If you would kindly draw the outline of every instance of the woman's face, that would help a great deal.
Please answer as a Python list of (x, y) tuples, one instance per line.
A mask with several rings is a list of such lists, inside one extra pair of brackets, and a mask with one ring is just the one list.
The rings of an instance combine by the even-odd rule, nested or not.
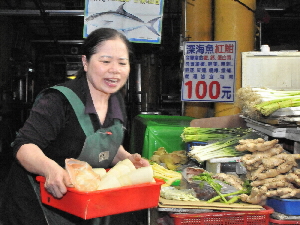
[(116, 92), (123, 87), (127, 80), (129, 75), (130, 70), (129, 55), (127, 48), (125, 44), (121, 39), (118, 38), (114, 40), (108, 40), (101, 43), (97, 48), (96, 53), (92, 55), (89, 61), (87, 61), (85, 56), (82, 56), (82, 61), (87, 75), (87, 79), (90, 87), (105, 94), (111, 94)]

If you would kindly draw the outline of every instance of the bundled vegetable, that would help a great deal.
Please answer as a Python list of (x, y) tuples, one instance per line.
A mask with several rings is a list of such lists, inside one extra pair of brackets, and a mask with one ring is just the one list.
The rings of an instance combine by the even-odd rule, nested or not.
[(237, 92), (237, 96), (235, 104), (239, 107), (244, 115), (254, 119), (258, 119), (264, 116), (268, 116), (277, 110), (281, 108), (291, 107), (295, 107), (300, 106), (300, 91), (284, 91), (274, 90), (266, 88), (260, 88), (242, 87)]
[(182, 134), (181, 135), (182, 140), (185, 142), (190, 142), (199, 141), (203, 142), (214, 141), (221, 139), (228, 138), (230, 138), (243, 135), (244, 134), (246, 130), (242, 128), (211, 128), (191, 127), (185, 127)]
[(178, 172), (171, 170), (167, 169), (164, 167), (156, 163), (152, 163), (151, 168), (152, 166), (153, 172), (153, 177), (155, 178), (162, 179), (167, 182), (162, 186), (170, 186), (173, 182), (177, 180), (181, 180), (182, 176), (182, 174)]
[(250, 195), (242, 194), (241, 199), (242, 201), (254, 204), (264, 205), (267, 198), (269, 197), (292, 198), (290, 197), (300, 198), (300, 170), (298, 169), (296, 160), (300, 159), (300, 154), (292, 154), (286, 153), (280, 144), (278, 144), (278, 140), (276, 139), (269, 141), (265, 141), (260, 138), (258, 139), (246, 139), (240, 141), (240, 145), (236, 146), (236, 149), (240, 151), (248, 151), (252, 154), (245, 154), (241, 159), (247, 171), (247, 178), (251, 183), (252, 189)]
[(234, 146), (238, 143), (239, 139), (238, 138), (234, 138), (229, 140), (220, 141), (210, 144), (203, 146), (192, 146), (190, 151), (188, 152), (188, 156), (194, 159), (199, 162), (202, 162), (213, 158), (226, 157), (231, 157), (244, 155), (240, 152), (236, 150), (235, 150)]
[(244, 155), (246, 153), (236, 150), (235, 146), (238, 145), (240, 140), (247, 137), (260, 137), (255, 133), (250, 130), (252, 129), (245, 129), (243, 135), (244, 136), (237, 136), (233, 138), (226, 139), (210, 144), (203, 146), (192, 146), (189, 152), (188, 151), (188, 156), (198, 161), (199, 162), (203, 162), (203, 161), (215, 158), (226, 157), (235, 157)]

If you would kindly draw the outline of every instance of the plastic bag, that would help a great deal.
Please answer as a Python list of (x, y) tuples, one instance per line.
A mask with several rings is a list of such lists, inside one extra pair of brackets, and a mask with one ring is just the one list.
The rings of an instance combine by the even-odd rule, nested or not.
[(71, 158), (65, 160), (65, 164), (67, 172), (68, 172), (73, 185), (77, 190), (86, 192), (87, 191), (96, 191), (100, 183), (100, 177), (97, 173), (93, 171), (92, 167), (86, 162)]

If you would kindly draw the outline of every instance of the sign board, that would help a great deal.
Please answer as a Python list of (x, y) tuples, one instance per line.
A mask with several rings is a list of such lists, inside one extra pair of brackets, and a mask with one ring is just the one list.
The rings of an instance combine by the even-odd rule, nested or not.
[(84, 27), (83, 32), (83, 37), (85, 38), (95, 29), (103, 27), (112, 28), (123, 32), (128, 39), (132, 42), (145, 43), (160, 44), (161, 40), (163, 9), (163, 0), (109, 0), (86, 0), (85, 5)]
[(184, 57), (183, 76), (181, 98), (182, 101), (209, 102), (234, 102), (235, 83), (236, 71), (236, 41), (210, 41), (206, 42), (184, 42)]

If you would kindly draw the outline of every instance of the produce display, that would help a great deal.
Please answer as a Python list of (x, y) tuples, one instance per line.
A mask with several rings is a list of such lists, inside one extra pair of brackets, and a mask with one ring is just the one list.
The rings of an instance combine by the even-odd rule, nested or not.
[[(300, 154), (291, 154), (285, 151), (277, 139), (266, 141), (262, 138), (246, 139), (241, 139), (241, 137), (236, 137), (237, 144), (234, 145), (235, 151), (243, 154), (241, 161), (245, 167), (246, 171), (245, 177), (240, 177), (236, 175), (223, 173), (212, 173), (197, 167), (187, 167), (180, 172), (173, 171), (157, 164), (152, 165), (154, 174), (169, 181), (167, 186), (172, 186), (172, 182), (176, 179), (181, 179), (181, 186), (164, 189), (161, 193), (162, 198), (186, 201), (195, 201), (195, 197), (208, 203), (219, 201), (226, 204), (239, 203), (237, 202), (263, 206), (266, 204), (266, 199), (270, 197), (291, 198), (300, 198), (300, 169), (297, 168), (298, 165), (296, 160), (300, 159)], [(211, 147), (208, 145), (204, 146), (195, 146), (208, 151)], [(189, 158), (193, 158), (193, 147), (188, 153)], [(221, 157), (217, 154), (212, 152), (211, 157)], [(203, 161), (208, 159), (203, 157), (197, 160)], [(176, 172), (176, 178), (172, 177)], [(177, 175), (181, 173), (181, 178)], [(225, 148), (222, 145), (220, 149)], [(159, 173), (154, 172), (159, 170)]]
[[(285, 151), (277, 139), (267, 141), (261, 138), (257, 133), (253, 132), (249, 129), (243, 129), (239, 136), (233, 137), (228, 137), (223, 140), (202, 146), (192, 146), (189, 151), (183, 150), (168, 153), (164, 147), (158, 148), (149, 160), (151, 166), (136, 169), (129, 159), (121, 161), (108, 171), (103, 168), (93, 168), (85, 162), (74, 159), (66, 159), (66, 168), (76, 189), (87, 192), (150, 182), (153, 182), (155, 178), (164, 180), (166, 182), (161, 186), (160, 195), (162, 199), (181, 201), (217, 204), (218, 203), (228, 205), (240, 203), (261, 206), (265, 205), (267, 198), (273, 197), (286, 198), (300, 198), (300, 170), (297, 162), (300, 158), (300, 154), (291, 154)], [(244, 177), (228, 173), (211, 173), (200, 167), (192, 160), (196, 159), (199, 163), (209, 159), (229, 156), (240, 156), (241, 162), (247, 171)], [(176, 181), (180, 181), (179, 184), (175, 185)]]
[(300, 154), (292, 154), (286, 153), (280, 144), (279, 145), (277, 139), (266, 141), (261, 138), (256, 139), (252, 139), (240, 140), (240, 144), (235, 148), (240, 151), (248, 151), (252, 154), (245, 154), (241, 159), (247, 171), (247, 178), (251, 183), (252, 188), (250, 195), (244, 194), (240, 196), (242, 201), (254, 204), (265, 205), (267, 197), (293, 198), (300, 198), (300, 170), (298, 169), (296, 160), (300, 158)]
[(146, 167), (142, 167), (137, 169), (135, 167), (129, 159), (126, 159), (117, 163), (116, 165), (106, 172), (105, 168), (93, 168), (86, 162), (71, 158), (65, 160), (66, 169), (70, 176), (72, 182), (74, 186), (77, 190), (85, 192), (115, 188), (150, 182), (154, 182), (153, 171), (151, 166)]
[(239, 107), (244, 115), (249, 117), (253, 119), (258, 119), (265, 116), (268, 116), (277, 110), (281, 108), (291, 107), (295, 107), (300, 106), (300, 91), (291, 91), (293, 90), (286, 91), (274, 90), (267, 88), (259, 88), (243, 87), (238, 89), (236, 95), (236, 100), (235, 104)]

